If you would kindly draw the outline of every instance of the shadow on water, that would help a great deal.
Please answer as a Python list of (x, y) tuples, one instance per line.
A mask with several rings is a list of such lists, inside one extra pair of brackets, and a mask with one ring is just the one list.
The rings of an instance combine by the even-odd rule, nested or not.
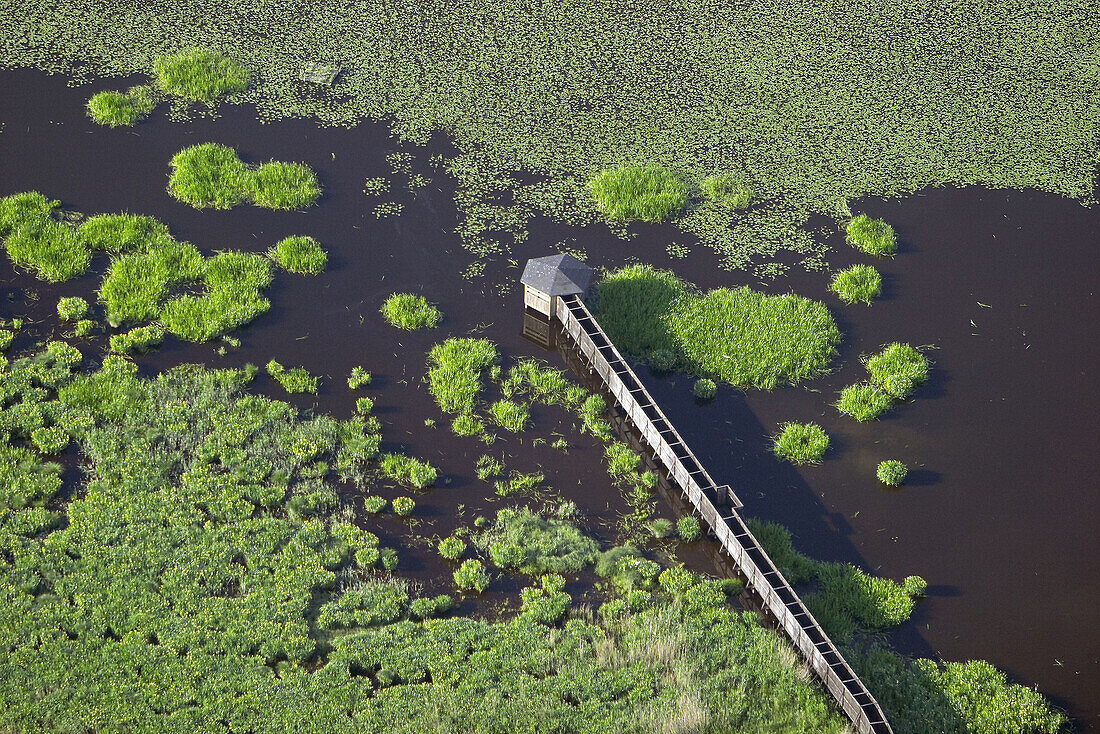
[[(222, 106), (217, 118), (174, 124), (160, 110), (135, 129), (99, 129), (82, 114), (87, 96), (131, 81), (105, 81), (72, 90), (62, 78), (24, 71), (2, 73), (7, 103), (0, 112), (0, 195), (34, 189), (87, 214), (124, 211), (155, 215), (205, 252), (235, 248), (259, 253), (288, 234), (313, 234), (330, 253), (330, 268), (315, 278), (276, 273), (269, 312), (234, 334), (243, 344), (219, 356), (219, 344), (191, 345), (169, 339), (161, 350), (138, 360), (145, 375), (184, 361), (234, 367), (273, 359), (322, 377), (318, 396), (286, 396), (262, 375), (254, 388), (311, 411), (347, 418), (359, 393), (374, 397), (387, 449), (408, 451), (440, 468), (440, 487), (416, 498), (419, 517), (408, 523), (384, 517), (375, 522), (384, 543), (403, 546), (399, 570), (431, 590), (450, 591), (450, 567), (435, 553), (434, 540), (495, 511), (503, 502), (471, 471), (478, 455), (509, 456), (509, 469), (545, 472), (552, 492), (577, 502), (590, 531), (607, 542), (624, 505), (605, 473), (602, 451), (585, 439), (563, 454), (524, 435), (503, 437), (491, 446), (453, 435), (424, 385), (426, 351), (446, 335), (486, 336), (507, 356), (547, 356), (522, 338), (518, 279), (524, 259), (548, 254), (555, 242), (584, 251), (596, 267), (639, 261), (673, 269), (702, 289), (747, 284), (770, 293), (794, 292), (827, 302), (845, 335), (832, 373), (802, 386), (743, 394), (723, 385), (715, 402), (697, 406), (688, 377), (652, 378), (644, 368), (639, 373), (716, 480), (732, 483), (746, 505), (745, 514), (782, 523), (793, 531), (796, 548), (818, 559), (849, 561), (896, 580), (915, 572), (930, 581), (930, 594), (894, 640), (903, 651), (953, 660), (985, 658), (1056, 699), (1087, 726), (1097, 720), (1100, 683), (1100, 554), (1097, 550), (1100, 406), (1094, 384), (1100, 339), (1095, 312), (1097, 213), (1058, 198), (1031, 192), (936, 189), (906, 199), (860, 202), (852, 207), (893, 223), (902, 244), (897, 258), (873, 261), (846, 246), (839, 231), (828, 239), (833, 267), (872, 262), (884, 275), (886, 294), (871, 307), (844, 307), (826, 289), (829, 275), (795, 270), (769, 283), (720, 268), (721, 258), (670, 227), (632, 226), (625, 242), (600, 225), (582, 229), (539, 220), (528, 238), (486, 265), (484, 277), (461, 276), (474, 257), (458, 242), (453, 183), (428, 160), (449, 150), (442, 136), (424, 148), (401, 145), (382, 124), (366, 123), (352, 130), (322, 129), (303, 119), (260, 125), (249, 108)], [(233, 145), (249, 163), (273, 159), (305, 162), (316, 170), (326, 193), (320, 205), (303, 212), (272, 212), (243, 205), (230, 211), (196, 211), (173, 200), (165, 191), (169, 159), (182, 147), (209, 140)], [(870, 425), (842, 419), (830, 405), (841, 388), (866, 376), (858, 358), (893, 340), (928, 346), (934, 371), (914, 399)], [(12, 349), (61, 333), (54, 309), (57, 297), (80, 295), (94, 303), (98, 275), (51, 287), (13, 269), (4, 258), (2, 316), (25, 314), (31, 322)], [(817, 420), (833, 438), (833, 448), (822, 466), (796, 468), (771, 458), (769, 435), (787, 420)], [(390, 292), (422, 292), (446, 314), (442, 328), (431, 332), (398, 333), (376, 313)], [(910, 482), (898, 492), (884, 492), (873, 477), (876, 464), (889, 457), (910, 465)], [(483, 602), (463, 601), (463, 612), (514, 605), (520, 579), (496, 580)], [(573, 435), (571, 415), (539, 407), (532, 414), (536, 436)], [(391, 172), (387, 154), (411, 152), (413, 169), (431, 182), (410, 190), (408, 174)], [(372, 386), (353, 394), (343, 382), (357, 364), (374, 373)], [(392, 183), (389, 194), (364, 195), (364, 179), (382, 176)], [(377, 218), (374, 207), (386, 200), (404, 205), (400, 216)], [(104, 335), (78, 344), (93, 356), (104, 352)], [(690, 244), (690, 255), (678, 259), (665, 250), (670, 241)], [(371, 491), (391, 499), (411, 492), (385, 484)], [(358, 504), (361, 492), (345, 486), (344, 498)], [(95, 258), (92, 272), (102, 273), (105, 258)], [(809, 223), (835, 232), (831, 221)]]

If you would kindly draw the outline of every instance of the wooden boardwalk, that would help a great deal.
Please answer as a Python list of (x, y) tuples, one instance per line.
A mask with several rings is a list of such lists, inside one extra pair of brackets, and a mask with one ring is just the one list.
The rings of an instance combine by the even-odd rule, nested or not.
[(670, 481), (674, 482), (709, 528), (746, 582), (746, 586), (789, 638), (810, 669), (818, 677), (860, 734), (893, 734), (878, 703), (856, 675), (758, 543), (737, 511), (742, 505), (729, 485), (716, 485), (577, 295), (558, 297), (554, 315), (591, 370), (596, 373), (664, 468)]

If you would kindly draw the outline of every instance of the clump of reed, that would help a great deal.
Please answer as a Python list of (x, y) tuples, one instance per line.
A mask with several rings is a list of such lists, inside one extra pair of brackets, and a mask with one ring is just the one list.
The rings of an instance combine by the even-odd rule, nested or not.
[(881, 219), (873, 219), (864, 214), (859, 214), (849, 221), (846, 228), (846, 237), (849, 244), (865, 253), (877, 256), (889, 256), (895, 254), (897, 247), (896, 237), (892, 227)]
[(289, 272), (312, 275), (322, 272), (327, 264), (327, 255), (315, 238), (307, 236), (290, 236), (281, 240), (268, 250), (268, 256), (278, 265)]
[(429, 354), (429, 388), (443, 412), (460, 414), (472, 412), (477, 394), (481, 387), (482, 372), (497, 362), (499, 357), (496, 347), (488, 339), (452, 338), (432, 347)]
[(150, 324), (145, 326), (137, 327), (128, 332), (111, 336), (109, 341), (109, 345), (112, 352), (128, 354), (140, 354), (149, 351), (162, 343), (165, 333), (164, 328), (157, 324)]
[(659, 166), (646, 166), (628, 165), (601, 170), (587, 182), (587, 186), (595, 201), (597, 207), (603, 214), (614, 219), (659, 222), (674, 216), (683, 210), (688, 201), (688, 187), (676, 174)]
[[(438, 474), (437, 470), (428, 463), (402, 454), (389, 453), (382, 456), (380, 466), (383, 475), (418, 489), (422, 489), (432, 486), (435, 482)], [(397, 500), (394, 500), (394, 508), (397, 509)]]
[(829, 445), (829, 437), (819, 425), (813, 422), (805, 423), (788, 422), (780, 425), (781, 432), (773, 437), (773, 451), (778, 457), (788, 460), (795, 464), (815, 464), (820, 463)]
[(93, 249), (105, 251), (112, 254), (116, 254), (149, 249), (172, 239), (167, 226), (154, 217), (122, 213), (118, 214), (101, 214), (92, 216), (83, 221), (78, 228), (80, 233)]
[(729, 173), (720, 173), (705, 177), (699, 185), (705, 199), (711, 204), (731, 211), (745, 208), (750, 204), (752, 197), (752, 190), (739, 176)]
[(63, 321), (75, 321), (83, 318), (88, 313), (89, 305), (85, 299), (78, 297), (69, 297), (59, 299), (56, 309), (59, 317)]
[(393, 293), (383, 304), (380, 310), (385, 320), (393, 326), (407, 330), (413, 330), (423, 328), (435, 328), (443, 316), (438, 308), (430, 303), (422, 296), (409, 293)]
[(315, 175), (309, 167), (298, 163), (268, 162), (256, 168), (243, 163), (233, 148), (215, 143), (203, 143), (183, 149), (172, 158), (168, 190), (173, 197), (196, 208), (228, 209), (247, 201), (264, 208), (288, 210), (305, 208), (313, 204), (322, 193)]
[(861, 421), (871, 420), (887, 410), (896, 402), (910, 397), (917, 387), (928, 379), (929, 363), (928, 359), (910, 344), (892, 343), (876, 354), (864, 358), (864, 363), (870, 375), (870, 381), (854, 384), (843, 389), (836, 406), (840, 412)]
[(898, 460), (891, 459), (880, 462), (876, 470), (876, 477), (883, 483), (889, 486), (899, 486), (903, 484), (908, 474), (908, 469), (904, 463)]
[(158, 103), (158, 95), (150, 85), (138, 85), (131, 88), (124, 93), (115, 90), (99, 92), (89, 99), (86, 106), (88, 116), (98, 124), (110, 127), (132, 126), (151, 113)]
[(847, 304), (863, 303), (869, 305), (881, 292), (882, 279), (878, 271), (873, 267), (866, 265), (855, 265), (835, 273), (827, 289), (836, 294)]
[(307, 393), (316, 394), (318, 387), (319, 379), (311, 375), (303, 368), (298, 367), (288, 369), (272, 358), (266, 366), (267, 373), (274, 379), (289, 393)]
[(242, 65), (219, 52), (202, 48), (189, 48), (174, 54), (161, 56), (155, 60), (153, 70), (161, 89), (170, 94), (194, 101), (210, 102), (223, 95), (243, 91), (248, 87), (250, 74)]
[(506, 430), (515, 433), (519, 433), (526, 427), (529, 417), (529, 411), (525, 405), (506, 399), (502, 399), (493, 403), (489, 408), (489, 414), (497, 424)]

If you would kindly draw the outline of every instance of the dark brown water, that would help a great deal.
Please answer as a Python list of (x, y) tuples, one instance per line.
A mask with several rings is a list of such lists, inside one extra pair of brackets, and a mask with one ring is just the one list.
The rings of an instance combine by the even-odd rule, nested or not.
[[(954, 660), (985, 658), (1050, 696), (1087, 727), (1100, 713), (1099, 555), (1094, 537), (1100, 514), (1097, 492), (1097, 395), (1096, 248), (1100, 215), (1071, 202), (1037, 194), (941, 189), (903, 200), (865, 202), (868, 212), (894, 223), (902, 248), (895, 259), (876, 263), (886, 278), (886, 294), (871, 308), (843, 306), (825, 291), (827, 275), (798, 273), (765, 285), (719, 269), (714, 255), (697, 246), (685, 260), (669, 260), (664, 245), (685, 238), (665, 228), (641, 227), (635, 240), (622, 242), (601, 229), (579, 230), (537, 223), (528, 242), (472, 280), (460, 275), (473, 258), (458, 245), (452, 183), (427, 166), (428, 155), (446, 148), (442, 139), (426, 149), (403, 148), (379, 125), (321, 130), (305, 120), (260, 126), (247, 109), (224, 107), (220, 118), (175, 125), (159, 114), (131, 131), (101, 129), (83, 118), (81, 104), (96, 90), (122, 87), (126, 81), (68, 90), (63, 80), (27, 71), (0, 75), (7, 103), (0, 113), (0, 195), (34, 188), (88, 214), (123, 210), (155, 215), (202, 250), (239, 249), (259, 252), (289, 234), (312, 234), (330, 251), (330, 268), (316, 279), (279, 273), (270, 291), (272, 310), (238, 333), (243, 347), (218, 357), (214, 345), (168, 344), (140, 361), (147, 374), (184, 360), (231, 366), (272, 359), (322, 375), (321, 393), (294, 403), (344, 417), (354, 398), (342, 381), (359, 364), (376, 375), (370, 390), (384, 425), (384, 450), (402, 450), (432, 461), (443, 472), (437, 489), (418, 497), (417, 526), (386, 519), (377, 524), (384, 543), (403, 545), (401, 572), (429, 585), (446, 571), (424, 537), (443, 535), (500, 505), (472, 471), (482, 453), (509, 457), (510, 468), (545, 471), (552, 490), (578, 503), (592, 532), (608, 540), (622, 503), (606, 476), (599, 450), (579, 439), (566, 456), (530, 438), (568, 432), (573, 420), (554, 408), (533, 411), (534, 432), (486, 446), (453, 436), (422, 383), (426, 350), (444, 335), (483, 335), (498, 343), (504, 353), (558, 359), (520, 339), (519, 265), (564, 240), (589, 253), (591, 264), (615, 266), (633, 258), (671, 268), (704, 288), (749, 283), (773, 292), (791, 290), (829, 303), (845, 336), (835, 373), (802, 387), (746, 394), (724, 387), (714, 402), (700, 407), (690, 396), (690, 379), (643, 377), (714, 477), (735, 485), (748, 513), (790, 526), (798, 547), (817, 558), (847, 560), (896, 579), (915, 572), (930, 581), (929, 597), (895, 641), (910, 652)], [(170, 157), (183, 146), (210, 140), (235, 146), (247, 161), (302, 160), (317, 170), (326, 194), (308, 212), (274, 212), (243, 206), (228, 212), (196, 211), (171, 199), (164, 190)], [(894, 340), (934, 346), (932, 378), (914, 400), (867, 426), (843, 419), (829, 405), (840, 388), (864, 377), (857, 356)], [(4, 258), (0, 280), (12, 297), (0, 315), (31, 313), (38, 334), (57, 326), (53, 308), (59, 296), (92, 294), (96, 276), (53, 287), (13, 272)], [(798, 469), (769, 457), (768, 436), (784, 420), (818, 420), (834, 443), (823, 466)], [(384, 297), (395, 291), (422, 292), (447, 314), (443, 331), (406, 334), (386, 326), (376, 312)], [(384, 155), (401, 148), (418, 156), (413, 168), (433, 180), (414, 194), (390, 170)], [(899, 458), (911, 466), (910, 482), (898, 492), (883, 492), (872, 475), (883, 458)], [(389, 177), (393, 193), (372, 199), (361, 192), (364, 178)], [(378, 221), (370, 210), (383, 199), (405, 203), (402, 216)], [(837, 267), (862, 260), (836, 236), (831, 260)], [(513, 599), (514, 584), (501, 583), (489, 605)], [(439, 428), (425, 428), (424, 417), (439, 419)], [(262, 377), (257, 387), (280, 396)], [(385, 487), (389, 499), (408, 492)]]

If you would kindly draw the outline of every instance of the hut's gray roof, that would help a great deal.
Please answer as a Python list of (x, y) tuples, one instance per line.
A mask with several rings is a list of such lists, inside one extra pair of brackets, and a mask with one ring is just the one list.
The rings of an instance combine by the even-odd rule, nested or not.
[(587, 292), (593, 269), (568, 254), (560, 254), (528, 260), (521, 278), (522, 284), (552, 296), (561, 296)]

